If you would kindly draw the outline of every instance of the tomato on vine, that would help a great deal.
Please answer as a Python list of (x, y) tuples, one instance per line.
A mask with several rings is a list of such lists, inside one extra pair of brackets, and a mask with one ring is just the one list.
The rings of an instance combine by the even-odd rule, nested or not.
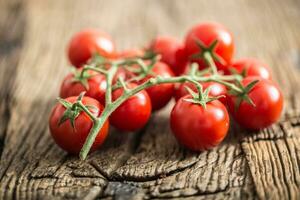
[(201, 23), (194, 26), (190, 30), (186, 36), (185, 41), (185, 51), (187, 55), (193, 62), (197, 62), (201, 68), (205, 68), (207, 65), (201, 55), (204, 49), (210, 52), (219, 70), (226, 70), (228, 64), (230, 64), (233, 57), (234, 51), (234, 44), (232, 34), (222, 25), (217, 23), (209, 22)]
[(246, 77), (251, 76), (257, 76), (262, 78), (271, 80), (271, 72), (270, 68), (267, 64), (260, 61), (256, 59), (252, 58), (244, 58), (233, 62), (231, 66), (230, 64), (229, 71), (232, 73), (236, 73), (241, 74)]
[(91, 58), (94, 53), (97, 53), (102, 56), (106, 58), (114, 58), (116, 53), (115, 50), (115, 45), (112, 40), (110, 36), (106, 33), (99, 30), (91, 29), (87, 29), (82, 31), (81, 31), (76, 34), (72, 37), (68, 47), (68, 56), (71, 63), (73, 65), (78, 68), (87, 63), (87, 61)]
[(246, 87), (247, 85), (256, 80), (258, 81), (254, 86), (247, 89), (247, 96), (243, 95), (238, 96), (228, 95), (228, 107), (234, 118), (240, 125), (248, 129), (256, 130), (268, 127), (269, 126), (279, 120), (283, 107), (283, 97), (281, 92), (275, 84), (269, 80), (263, 79), (259, 77), (247, 77), (242, 81), (242, 85)]
[[(56, 104), (51, 113), (49, 120), (49, 125), (51, 134), (56, 143), (63, 149), (68, 152), (72, 154), (78, 154), (80, 151), (93, 125), (93, 120), (86, 113), (82, 111), (78, 108), (73, 108), (71, 104), (75, 103), (78, 97), (69, 97), (65, 99), (61, 99), (59, 103)], [(96, 100), (92, 98), (88, 97), (82, 97), (82, 103), (89, 108), (90, 112), (97, 118), (103, 111), (103, 106)], [(100, 130), (99, 130), (91, 149), (93, 151), (97, 149), (104, 141), (107, 135), (109, 127), (107, 119), (104, 124)]]
[[(147, 88), (146, 90), (151, 100), (152, 108), (155, 111), (160, 109), (164, 107), (171, 99), (174, 93), (174, 84), (172, 83), (165, 83), (163, 84), (157, 85)], [(172, 71), (168, 65), (162, 62), (157, 62), (151, 70), (154, 75), (149, 75), (139, 82), (142, 83), (148, 80), (154, 76), (159, 76), (165, 78), (173, 77), (174, 75)]]
[(176, 38), (168, 36), (159, 36), (152, 40), (152, 41), (149, 48), (156, 53), (161, 55), (161, 61), (165, 63), (170, 66), (170, 67), (175, 74), (178, 75), (182, 74), (184, 72), (187, 65), (187, 58), (185, 54), (184, 47), (184, 45), (179, 41)]
[(171, 128), (173, 133), (179, 142), (188, 148), (195, 151), (201, 151), (212, 148), (220, 143), (224, 139), (227, 134), (229, 127), (229, 116), (227, 111), (224, 105), (220, 101), (216, 100), (211, 101), (205, 103), (205, 109), (203, 104), (201, 104), (189, 101), (193, 98), (190, 94), (180, 98), (176, 103), (171, 113), (170, 120)]
[(72, 96), (78, 96), (81, 92), (86, 91), (85, 95), (89, 97), (91, 97), (97, 100), (104, 105), (105, 101), (104, 101), (107, 84), (106, 83), (106, 79), (104, 75), (96, 72), (95, 71), (87, 70), (82, 74), (81, 73), (82, 70), (76, 70), (76, 71), (67, 75), (64, 79), (61, 86), (60, 91), (60, 97), (62, 98), (66, 98)]
[[(110, 122), (113, 126), (122, 131), (135, 131), (140, 129), (144, 127), (148, 121), (151, 115), (151, 101), (146, 91), (142, 90), (129, 98), (124, 102), (111, 114), (110, 118)], [(114, 101), (120, 97), (124, 92), (124, 88), (119, 88), (115, 90), (114, 90), (112, 94), (112, 97), (113, 101)], [(129, 88), (127, 89), (132, 89), (138, 85), (136, 85), (132, 83), (127, 86)]]

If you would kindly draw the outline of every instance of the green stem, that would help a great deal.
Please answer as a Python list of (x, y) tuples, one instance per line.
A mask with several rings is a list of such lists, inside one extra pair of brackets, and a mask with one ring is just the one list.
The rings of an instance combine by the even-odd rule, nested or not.
[(204, 59), (207, 63), (211, 69), (213, 74), (218, 74), (217, 68), (211, 54), (211, 52), (207, 51), (203, 53), (203, 57)]
[[(82, 109), (85, 112), (90, 116), (94, 123), (94, 124), (80, 152), (80, 158), (84, 160), (87, 156), (92, 146), (99, 131), (103, 126), (105, 122), (109, 117), (113, 111), (117, 109), (122, 103), (132, 96), (141, 91), (155, 85), (167, 83), (176, 83), (191, 82), (197, 86), (202, 93), (202, 87), (199, 82), (208, 82), (212, 81), (217, 82), (224, 85), (228, 88), (236, 91), (237, 92), (241, 92), (241, 89), (232, 83), (225, 81), (233, 81), (239, 79), (239, 76), (235, 75), (219, 75), (217, 69), (210, 52), (204, 52), (203, 56), (205, 60), (208, 64), (212, 72), (212, 76), (201, 76), (197, 75), (196, 70), (196, 66), (192, 70), (191, 75), (185, 75), (174, 77), (170, 77), (166, 78), (159, 76), (151, 78), (142, 84), (132, 89), (127, 89), (124, 82), (120, 84), (126, 91), (119, 98), (112, 102), (111, 95), (113, 89), (117, 89), (112, 85), (112, 80), (117, 70), (118, 66), (123, 66), (135, 64), (138, 64), (144, 72), (144, 73), (148, 73), (148, 69), (144, 62), (140, 59), (133, 59), (114, 61), (104, 62), (100, 64), (102, 65), (106, 63), (111, 65), (111, 67), (108, 71), (101, 69), (97, 70), (91, 67), (91, 70), (94, 70), (100, 73), (104, 73), (106, 75), (107, 87), (105, 97), (106, 104), (104, 109), (100, 116), (96, 118), (80, 101), (78, 104)], [(158, 57), (154, 57), (152, 61), (153, 62)]]
[(101, 69), (103, 68), (99, 68), (86, 66), (82, 69), (81, 76), (82, 76), (85, 71), (89, 70), (93, 71), (106, 75), (107, 74), (107, 70)]
[[(99, 118), (97, 118), (92, 129), (91, 130), (81, 150), (80, 154), (80, 158), (84, 160), (87, 156), (94, 141), (99, 131), (102, 127), (104, 123), (108, 118), (113, 111), (119, 107), (122, 103), (135, 94), (143, 90), (155, 85), (167, 83), (182, 83), (187, 81), (190, 82), (194, 83), (194, 84), (198, 82), (206, 82), (215, 80), (208, 76), (209, 77), (195, 77), (193, 78), (189, 76), (185, 75), (182, 76), (165, 78), (161, 77), (159, 77), (151, 78), (142, 84), (132, 89), (128, 90), (128, 92), (124, 92), (123, 95), (113, 102), (107, 103), (106, 104), (105, 108)], [(220, 81), (221, 84), (226, 83), (226, 86), (234, 90), (236, 90), (240, 91), (240, 89), (231, 85), (234, 85), (226, 82)], [(107, 93), (111, 93), (111, 88), (110, 91), (108, 88)], [(111, 74), (113, 73), (109, 73), (107, 74)], [(110, 88), (112, 87), (107, 87)]]
[(93, 122), (97, 121), (98, 118), (94, 116), (86, 106), (80, 101), (81, 102), (77, 102), (77, 106), (81, 108), (93, 121)]
[(112, 99), (112, 93), (111, 95), (112, 91), (112, 80), (114, 76), (117, 71), (117, 69), (118, 65), (113, 64), (111, 67), (111, 68), (106, 75), (106, 81), (107, 85), (105, 97), (105, 104), (108, 105), (111, 103)]

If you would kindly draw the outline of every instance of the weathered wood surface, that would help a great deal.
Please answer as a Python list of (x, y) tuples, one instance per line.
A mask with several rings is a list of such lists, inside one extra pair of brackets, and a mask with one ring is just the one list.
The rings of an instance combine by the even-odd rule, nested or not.
[[(299, 72), (300, 66), (300, 1), (294, 0), (279, 1), (275, 0), (258, 1), (250, 0), (216, 0), (208, 1), (190, 0), (186, 1), (176, 0), (137, 1), (131, 0), (114, 1), (46, 0), (0, 0), (0, 193), (0, 199), (94, 199), (98, 198), (117, 199), (179, 198), (200, 199), (300, 199), (300, 102), (299, 98), (300, 80)], [(57, 95), (60, 82), (68, 70), (65, 54), (65, 45), (72, 34), (84, 27), (98, 27), (112, 34), (120, 48), (127, 48), (142, 45), (157, 34), (171, 34), (182, 38), (188, 27), (202, 20), (215, 20), (225, 24), (234, 33), (237, 46), (237, 57), (254, 56), (266, 61), (272, 67), (275, 79), (283, 90), (286, 99), (284, 115), (279, 123), (259, 133), (248, 133), (233, 125), (230, 134), (222, 144), (215, 149), (198, 154), (190, 152), (179, 146), (171, 134), (168, 125), (168, 114), (171, 106), (156, 114), (146, 128), (138, 133), (127, 135), (112, 131), (106, 144), (98, 152), (94, 153), (83, 163), (76, 158), (69, 156), (57, 147), (50, 137), (47, 125), (48, 115)]]

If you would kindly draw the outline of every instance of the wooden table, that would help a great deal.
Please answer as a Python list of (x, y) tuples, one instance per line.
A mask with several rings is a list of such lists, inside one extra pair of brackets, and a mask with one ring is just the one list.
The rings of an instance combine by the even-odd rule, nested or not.
[[(220, 199), (300, 199), (300, 138), (300, 102), (299, 98), (300, 80), (299, 72), (300, 66), (300, 0), (287, 0), (283, 1), (271, 0), (260, 1), (256, 0), (214, 0), (210, 1), (198, 0), (112, 0), (108, 1), (90, 0), (86, 1), (74, 0), (0, 0), (0, 155), (0, 199), (90, 199), (101, 198), (132, 199), (155, 198)], [(48, 116), (58, 94), (60, 82), (69, 69), (65, 53), (66, 45), (71, 35), (85, 27), (98, 27), (110, 33), (115, 39), (119, 49), (142, 46), (157, 34), (170, 34), (182, 38), (189, 26), (204, 20), (215, 20), (225, 25), (234, 33), (237, 48), (236, 57), (257, 57), (268, 63), (272, 67), (274, 78), (278, 82), (285, 95), (285, 110), (280, 122), (258, 133), (250, 133), (240, 129), (234, 123), (229, 134), (223, 144), (211, 150), (197, 154), (180, 147), (172, 136), (168, 123), (168, 115), (172, 105), (153, 116), (148, 126), (139, 133), (129, 134), (122, 134), (112, 131), (104, 147), (92, 155), (84, 162), (68, 155), (56, 146), (50, 136), (48, 128)]]

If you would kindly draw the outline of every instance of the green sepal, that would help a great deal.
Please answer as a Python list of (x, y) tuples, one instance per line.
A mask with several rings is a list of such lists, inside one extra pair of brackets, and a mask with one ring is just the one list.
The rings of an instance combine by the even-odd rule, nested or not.
[(244, 101), (253, 106), (254, 107), (256, 106), (252, 100), (249, 96), (248, 94), (250, 93), (253, 88), (259, 81), (260, 80), (255, 80), (251, 82), (247, 85), (246, 84), (245, 88), (239, 80), (236, 81), (238, 87), (240, 88), (242, 92), (238, 92), (233, 90), (229, 90), (228, 92), (229, 94), (237, 97), (237, 99), (234, 106), (235, 107), (235, 111), (237, 111), (237, 110), (243, 101)]
[(203, 92), (202, 87), (199, 82), (199, 85), (197, 84), (198, 93), (194, 92), (192, 89), (187, 86), (185, 86), (185, 89), (189, 92), (192, 97), (193, 98), (186, 98), (182, 100), (195, 104), (198, 104), (202, 106), (205, 110), (206, 108), (206, 104), (213, 101), (218, 99), (224, 97), (224, 95), (222, 95), (215, 97), (210, 97), (209, 94), (211, 87), (209, 87), (205, 90)]
[(197, 93), (193, 91), (190, 87), (186, 86), (184, 86), (185, 88), (188, 92), (193, 98), (197, 98)]
[(202, 41), (196, 38), (194, 39), (196, 44), (201, 51), (190, 56), (190, 60), (191, 59), (203, 58), (205, 52), (209, 52), (213, 59), (213, 60), (217, 61), (222, 64), (225, 65), (226, 63), (223, 58), (219, 56), (219, 55), (215, 53), (215, 49), (216, 49), (218, 42), (218, 40), (214, 40), (208, 47), (206, 45), (202, 43)]
[(59, 126), (63, 123), (68, 120), (70, 120), (71, 125), (74, 130), (76, 131), (75, 124), (75, 120), (79, 115), (81, 111), (82, 110), (78, 107), (72, 105), (75, 105), (69, 102), (64, 99), (61, 98), (57, 98), (57, 99), (66, 109), (59, 121), (58, 123), (58, 127)]
[(64, 99), (63, 99), (59, 97), (58, 96), (57, 101), (61, 104), (67, 109), (67, 108), (71, 108), (72, 107), (72, 103), (69, 102)]
[(91, 75), (88, 71), (89, 70), (84, 70), (82, 74), (82, 70), (75, 70), (74, 72), (73, 70), (73, 75), (72, 82), (77, 83), (79, 83), (83, 85), (86, 90), (89, 90), (89, 86), (88, 81), (91, 77), (95, 76), (96, 74), (95, 75)]

